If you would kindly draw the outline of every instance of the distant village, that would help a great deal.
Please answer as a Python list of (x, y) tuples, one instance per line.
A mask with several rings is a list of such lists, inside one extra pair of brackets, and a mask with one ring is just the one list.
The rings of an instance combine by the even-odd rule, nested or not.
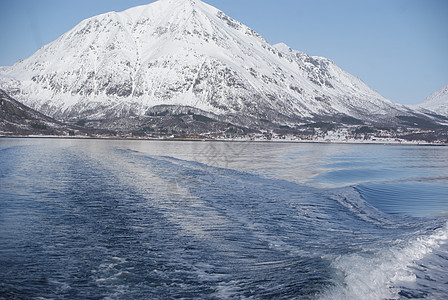
[[(385, 129), (371, 130), (362, 127), (360, 128), (342, 128), (327, 130), (316, 128), (312, 130), (303, 130), (302, 132), (288, 133), (278, 133), (273, 130), (263, 130), (244, 134), (224, 131), (198, 134), (185, 134), (157, 133), (120, 133), (84, 134), (85, 137), (102, 138), (134, 139), (141, 140), (178, 140), (201, 141), (239, 141), (244, 142), (248, 141), (259, 142), (292, 142), (325, 143), (361, 143), (384, 144), (436, 145), (448, 145), (448, 132), (439, 132), (435, 130), (408, 129), (386, 130)], [(76, 136), (80, 136), (75, 132), (71, 132), (66, 135)]]

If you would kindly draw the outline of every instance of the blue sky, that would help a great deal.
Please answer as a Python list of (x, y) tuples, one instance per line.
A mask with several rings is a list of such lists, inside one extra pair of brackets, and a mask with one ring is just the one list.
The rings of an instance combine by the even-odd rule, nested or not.
[[(293, 48), (310, 54), (329, 58), (345, 70), (360, 78), (384, 96), (395, 102), (406, 104), (413, 104), (421, 102), (430, 94), (448, 83), (448, 0), (274, 0), (204, 0), (208, 3), (220, 9), (230, 16), (252, 28), (263, 36), (272, 44), (284, 42)], [(146, 0), (0, 0), (0, 65), (12, 65), (15, 61), (29, 57), (42, 46), (51, 42), (86, 18), (110, 11), (121, 11), (133, 6), (147, 4), (154, 1)]]

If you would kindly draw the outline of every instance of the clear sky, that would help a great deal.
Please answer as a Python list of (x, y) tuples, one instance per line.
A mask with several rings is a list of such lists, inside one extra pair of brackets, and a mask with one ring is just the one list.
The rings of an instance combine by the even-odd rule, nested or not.
[[(249, 26), (263, 36), (272, 44), (283, 42), (295, 49), (314, 55), (328, 57), (343, 69), (360, 78), (370, 86), (392, 101), (405, 104), (414, 104), (422, 102), (427, 96), (448, 83), (448, 0), (203, 0), (218, 8), (233, 18)], [(121, 11), (134, 6), (155, 2), (151, 0), (0, 0), (0, 65), (12, 65), (15, 61), (29, 57), (42, 46), (51, 42), (86, 18), (110, 11)]]

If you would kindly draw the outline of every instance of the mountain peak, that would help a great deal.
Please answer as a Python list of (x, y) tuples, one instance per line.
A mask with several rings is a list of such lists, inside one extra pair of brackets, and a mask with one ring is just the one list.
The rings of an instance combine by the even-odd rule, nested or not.
[(447, 84), (440, 89), (433, 93), (425, 99), (425, 101), (419, 105), (420, 107), (431, 110), (439, 114), (446, 115), (448, 116), (448, 84)]
[(167, 14), (172, 14), (176, 13), (180, 10), (182, 10), (186, 13), (191, 13), (192, 10), (207, 7), (205, 6), (211, 7), (199, 0), (158, 0), (158, 1), (144, 5), (131, 8), (124, 11), (121, 13), (136, 17), (140, 17), (145, 15), (155, 17), (153, 12), (161, 13), (164, 17)]
[(288, 45), (282, 42), (281, 43), (275, 44), (274, 47), (278, 50), (282, 52), (292, 52), (292, 48), (288, 46)]
[(193, 5), (197, 5), (199, 3), (203, 3), (199, 0), (159, 0), (156, 2), (162, 2), (174, 4), (179, 4), (186, 5), (184, 4)]
[(195, 31), (202, 31), (210, 28), (210, 22), (218, 14), (219, 10), (198, 0), (160, 0), (149, 4), (135, 7), (117, 13), (117, 16), (120, 20), (128, 29), (132, 34), (136, 31), (136, 27), (146, 27), (150, 26), (156, 28), (162, 31), (170, 32), (175, 35), (180, 36), (184, 33)]
[(196, 3), (201, 1), (193, 0), (159, 0), (153, 3), (163, 3), (180, 4), (188, 4), (193, 5), (198, 4)]

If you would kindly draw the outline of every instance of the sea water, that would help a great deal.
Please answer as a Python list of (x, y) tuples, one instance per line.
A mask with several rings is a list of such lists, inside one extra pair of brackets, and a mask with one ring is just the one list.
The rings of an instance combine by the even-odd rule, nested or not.
[(280, 143), (250, 143), (37, 139), (0, 139), (0, 298), (23, 299), (286, 299), (407, 299), (411, 298), (448, 299), (448, 147)]

